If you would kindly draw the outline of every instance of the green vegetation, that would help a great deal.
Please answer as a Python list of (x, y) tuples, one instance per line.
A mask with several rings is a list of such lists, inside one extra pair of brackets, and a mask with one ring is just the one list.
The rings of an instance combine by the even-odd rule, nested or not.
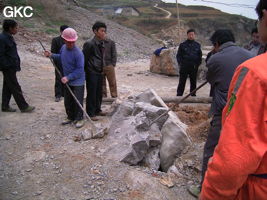
[(27, 5), (27, 0), (8, 0), (4, 3), (6, 3), (6, 5), (13, 6), (23, 6)]
[(142, 7), (151, 6), (151, 3), (147, 2), (148, 1), (134, 0), (117, 0), (113, 1), (105, 0), (89, 0), (91, 1), (85, 0), (81, 0), (78, 2), (80, 2), (87, 5), (88, 7), (93, 8), (99, 8), (108, 7), (113, 6), (111, 7), (125, 6), (129, 6)]
[[(63, 24), (68, 24), (68, 22), (65, 18), (63, 13), (59, 13), (57, 7), (57, 3), (59, 3), (54, 1), (56, 0), (37, 0), (39, 1), (33, 0), (6, 0), (5, 2), (4, 0), (4, 5), (15, 6), (31, 6), (33, 9), (33, 17), (29, 18), (23, 18), (19, 17), (15, 18), (19, 23), (20, 26), (25, 27), (31, 31), (36, 32), (45, 32), (48, 34), (53, 34), (58, 33), (59, 26)], [(43, 22), (41, 23), (38, 22)]]
[(53, 28), (49, 28), (45, 30), (45, 33), (50, 34), (58, 34), (58, 30)]

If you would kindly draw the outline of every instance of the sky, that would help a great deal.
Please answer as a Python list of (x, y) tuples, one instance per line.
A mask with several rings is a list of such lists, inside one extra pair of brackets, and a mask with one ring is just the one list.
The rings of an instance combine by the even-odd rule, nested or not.
[[(213, 7), (227, 13), (236, 14), (240, 15), (253, 19), (257, 19), (257, 15), (255, 11), (255, 8), (259, 0), (178, 0), (179, 5), (180, 4), (187, 5), (201, 5), (206, 6)], [(175, 0), (161, 0), (164, 2), (170, 3), (174, 3), (177, 1)]]

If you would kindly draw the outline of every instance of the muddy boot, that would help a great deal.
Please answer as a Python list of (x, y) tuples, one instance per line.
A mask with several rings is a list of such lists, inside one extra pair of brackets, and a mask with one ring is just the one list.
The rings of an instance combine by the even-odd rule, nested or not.
[(61, 125), (65, 125), (69, 124), (73, 122), (74, 121), (68, 118), (66, 118), (62, 121)]
[(95, 116), (93, 116), (89, 118), (93, 121), (98, 121), (100, 119)]
[(21, 110), (22, 113), (29, 113), (33, 112), (34, 109), (35, 111), (35, 107), (34, 106), (30, 106), (30, 105), (26, 108)]
[(76, 129), (77, 128), (80, 128), (84, 126), (84, 120), (78, 120), (75, 124)]
[(2, 108), (2, 112), (16, 112), (16, 109), (13, 108), (9, 106), (5, 108), (3, 106)]

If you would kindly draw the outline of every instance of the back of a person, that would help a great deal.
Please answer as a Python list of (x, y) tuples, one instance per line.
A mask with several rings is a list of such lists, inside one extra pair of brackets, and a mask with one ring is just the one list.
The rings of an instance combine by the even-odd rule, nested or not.
[[(267, 195), (267, 152), (266, 143), (263, 142), (267, 139), (265, 131), (261, 132), (256, 132), (258, 140), (252, 142), (250, 137), (242, 138), (244, 143), (248, 144), (253, 142), (253, 146), (257, 152), (258, 156), (262, 155), (262, 159), (253, 173), (249, 175), (246, 182), (242, 187), (240, 191), (235, 200), (249, 200), (256, 199), (262, 200), (266, 199)], [(261, 99), (266, 99), (267, 93), (267, 70), (265, 69), (267, 56), (267, 53), (258, 56), (253, 58), (241, 64), (237, 71), (243, 68), (247, 68), (248, 72), (246, 78), (254, 80), (250, 87), (254, 88), (256, 94), (260, 91), (264, 97)], [(264, 108), (261, 104), (265, 102), (263, 102), (258, 105), (253, 106), (255, 115), (257, 118), (253, 119), (260, 125), (257, 126), (262, 127), (266, 126), (266, 116), (264, 121), (261, 120), (264, 119), (260, 113)], [(249, 104), (253, 104), (256, 102), (251, 98), (247, 98), (246, 100)], [(229, 142), (226, 140), (222, 140), (222, 144), (227, 146)], [(254, 167), (247, 164), (246, 169), (253, 169)], [(256, 81), (258, 86), (260, 85), (259, 89), (254, 87)], [(245, 105), (238, 105), (240, 110)], [(224, 117), (228, 111), (225, 108), (224, 113)], [(237, 82), (235, 76), (232, 81)], [(249, 126), (249, 124), (246, 124), (242, 127)], [(248, 90), (251, 88), (243, 88)], [(251, 157), (250, 159), (252, 160), (255, 158)], [(248, 149), (250, 147), (243, 147)], [(222, 120), (225, 121), (225, 119)]]
[[(228, 101), (223, 111), (222, 118), (222, 127), (219, 142), (211, 159), (210, 159), (208, 167), (202, 187), (200, 199), (205, 200), (221, 199), (244, 200), (267, 200), (267, 136), (266, 132), (267, 112), (267, 72), (266, 63), (267, 55), (266, 53), (250, 59), (243, 63), (237, 68), (230, 84), (228, 96)], [(267, 0), (259, 0), (255, 10), (258, 16), (258, 21), (257, 25), (261, 41), (265, 44), (267, 43)]]
[(247, 50), (238, 46), (234, 45), (224, 48), (223, 49), (211, 57), (211, 62), (216, 62), (220, 66), (222, 67), (218, 68), (220, 75), (217, 80), (216, 83), (216, 88), (221, 91), (228, 91), (231, 80), (236, 68), (242, 63), (252, 57), (251, 53)]
[(222, 44), (220, 48), (221, 50), (211, 57), (209, 61), (207, 66), (211, 65), (211, 62), (216, 68), (217, 69), (213, 69), (213, 73), (209, 76), (217, 76), (212, 78), (215, 79), (213, 86), (214, 88), (213, 96), (212, 111), (215, 115), (215, 113), (220, 114), (226, 103), (227, 99), (227, 95), (230, 83), (232, 79), (234, 73), (237, 67), (242, 63), (253, 56), (251, 54), (248, 50), (245, 50), (245, 49), (235, 45), (235, 43), (231, 42), (227, 42), (223, 44)]

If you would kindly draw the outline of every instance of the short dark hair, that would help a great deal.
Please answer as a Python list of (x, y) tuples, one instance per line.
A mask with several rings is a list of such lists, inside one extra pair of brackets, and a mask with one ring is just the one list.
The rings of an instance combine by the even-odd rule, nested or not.
[(220, 46), (221, 45), (227, 42), (232, 41), (230, 42), (235, 42), (235, 39), (233, 34), (231, 30), (227, 29), (219, 29), (215, 31), (211, 37), (210, 40), (214, 46), (217, 42)]
[(195, 30), (193, 29), (189, 29), (188, 31), (187, 29), (187, 34), (191, 32), (194, 32), (195, 34)]
[(260, 0), (256, 7), (256, 9), (255, 9), (257, 13), (259, 19), (262, 19), (263, 15), (263, 10), (266, 9), (267, 9), (267, 1), (265, 0)]
[(16, 27), (17, 26), (17, 22), (15, 20), (9, 19), (5, 19), (3, 22), (2, 29), (3, 27), (3, 31), (8, 32), (9, 32), (9, 29), (12, 28)]
[(69, 27), (68, 25), (61, 25), (60, 28), (60, 32), (63, 32), (66, 28), (70, 28)]
[(93, 26), (92, 29), (94, 32), (95, 30), (98, 31), (98, 29), (103, 28), (107, 29), (107, 27), (105, 23), (100, 21), (96, 21)]
[(253, 33), (258, 33), (258, 29), (257, 28), (253, 28), (251, 32), (251, 36)]

